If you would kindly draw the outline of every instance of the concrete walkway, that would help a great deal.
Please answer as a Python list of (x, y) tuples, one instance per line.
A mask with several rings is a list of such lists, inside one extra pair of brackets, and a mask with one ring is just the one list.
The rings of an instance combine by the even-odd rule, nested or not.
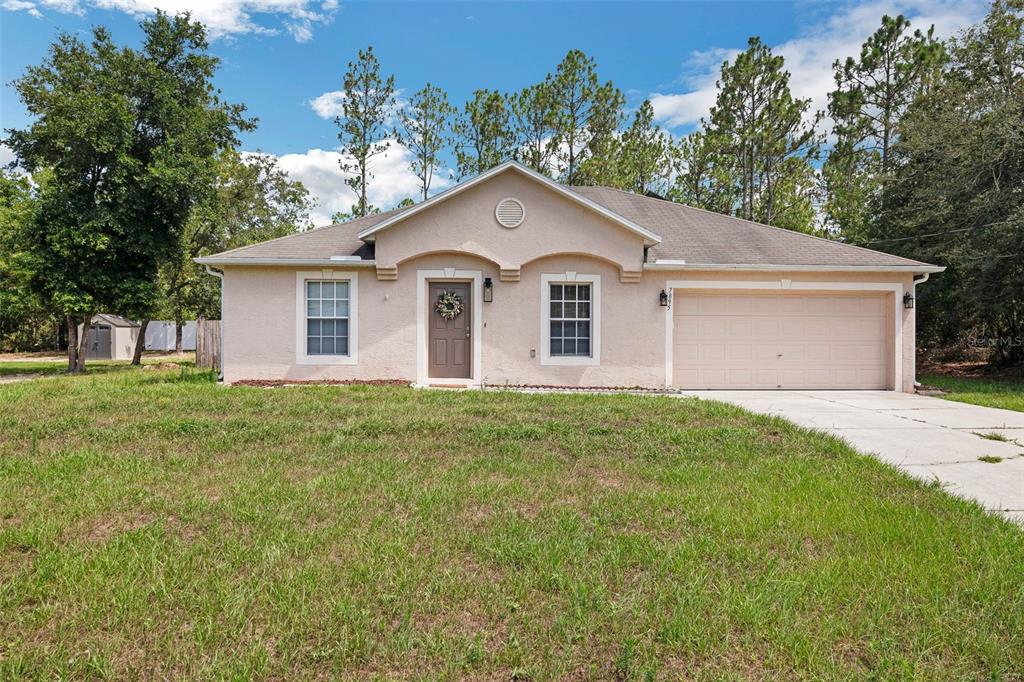
[[(732, 403), (754, 412), (780, 416), (801, 426), (823, 430), (841, 437), (860, 451), (872, 454), (922, 480), (937, 480), (951, 493), (978, 501), (988, 509), (1024, 525), (1024, 412), (982, 407), (930, 397), (882, 391), (683, 391), (683, 395)], [(989, 463), (978, 459), (984, 456), (1003, 458), (999, 462)], [(1008, 441), (988, 439), (977, 434), (999, 435)]]

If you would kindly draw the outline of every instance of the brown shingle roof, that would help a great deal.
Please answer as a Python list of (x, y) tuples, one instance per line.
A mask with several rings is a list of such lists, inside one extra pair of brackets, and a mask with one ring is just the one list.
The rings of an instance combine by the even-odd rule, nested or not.
[(683, 260), (689, 265), (788, 265), (811, 266), (917, 266), (925, 263), (847, 244), (703, 210), (670, 201), (648, 197), (605, 187), (574, 187), (574, 191), (662, 236), (662, 242), (650, 248), (648, 260), (664, 259)]
[(303, 260), (308, 259), (328, 259), (333, 256), (359, 256), (367, 259), (372, 258), (372, 248), (366, 244), (356, 236), (358, 232), (404, 210), (403, 208), (363, 217), (348, 222), (329, 225), (215, 254), (209, 258), (225, 258), (238, 259), (242, 262), (246, 259), (264, 259), (271, 258)]
[[(571, 187), (573, 191), (660, 236), (661, 242), (649, 248), (648, 260), (682, 260), (688, 265), (738, 266), (751, 265), (850, 267), (928, 266), (922, 262), (690, 207), (682, 204), (605, 187)], [(209, 257), (239, 261), (268, 259), (303, 260), (328, 259), (334, 256), (356, 256), (368, 260), (373, 258), (373, 248), (357, 238), (358, 233), (404, 210), (403, 208), (361, 218), (345, 223), (331, 225), (228, 251)]]

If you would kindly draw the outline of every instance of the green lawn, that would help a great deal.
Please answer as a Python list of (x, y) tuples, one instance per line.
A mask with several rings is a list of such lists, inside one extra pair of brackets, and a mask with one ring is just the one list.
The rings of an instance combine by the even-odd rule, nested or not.
[(943, 389), (948, 392), (943, 398), (960, 402), (1024, 412), (1024, 381), (999, 380), (953, 377), (931, 374), (919, 378), (922, 384)]
[(0, 678), (483, 678), (504, 679), (613, 678), (1017, 679), (1024, 668), (1024, 535), (1019, 528), (857, 453), (830, 437), (718, 403), (660, 397), (452, 392), (370, 387), (228, 388), (213, 383), (211, 375), (186, 368), (46, 378), (0, 388)]
[[(24, 360), (0, 360), (0, 377), (15, 375), (34, 374), (47, 376), (65, 374), (67, 367), (67, 360), (39, 360), (28, 359)], [(126, 369), (131, 365), (129, 360), (87, 360), (87, 370), (94, 373), (99, 373)], [(163, 357), (155, 358), (143, 356), (142, 364), (156, 364), (165, 363), (189, 365), (194, 365), (194, 360), (184, 360), (178, 357)]]

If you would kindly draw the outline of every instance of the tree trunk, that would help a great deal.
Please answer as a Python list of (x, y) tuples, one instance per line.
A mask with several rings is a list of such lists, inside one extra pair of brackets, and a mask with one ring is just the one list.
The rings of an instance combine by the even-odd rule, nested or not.
[(67, 346), (68, 362), (67, 373), (74, 373), (77, 366), (78, 335), (77, 324), (71, 315), (67, 315), (66, 320), (67, 336), (68, 342)]
[(148, 326), (150, 319), (143, 319), (140, 324), (140, 328), (133, 353), (133, 357), (131, 363), (133, 365), (141, 365), (141, 358), (145, 345), (145, 339)]
[[(85, 372), (86, 354), (90, 332), (91, 315), (82, 316), (81, 320), (74, 316), (68, 315), (67, 319), (68, 341), (68, 366), (67, 373), (73, 374)], [(79, 327), (80, 323), (82, 328), (81, 334), (79, 334)]]
[(175, 352), (179, 354), (182, 352), (183, 322), (182, 315), (178, 312), (176, 312), (174, 317), (175, 327)]

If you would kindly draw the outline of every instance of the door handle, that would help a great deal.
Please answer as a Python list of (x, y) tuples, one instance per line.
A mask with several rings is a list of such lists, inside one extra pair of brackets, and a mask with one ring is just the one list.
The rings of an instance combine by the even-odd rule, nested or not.
[(471, 335), (469, 330), (467, 328), (466, 334), (466, 338), (470, 338)]

